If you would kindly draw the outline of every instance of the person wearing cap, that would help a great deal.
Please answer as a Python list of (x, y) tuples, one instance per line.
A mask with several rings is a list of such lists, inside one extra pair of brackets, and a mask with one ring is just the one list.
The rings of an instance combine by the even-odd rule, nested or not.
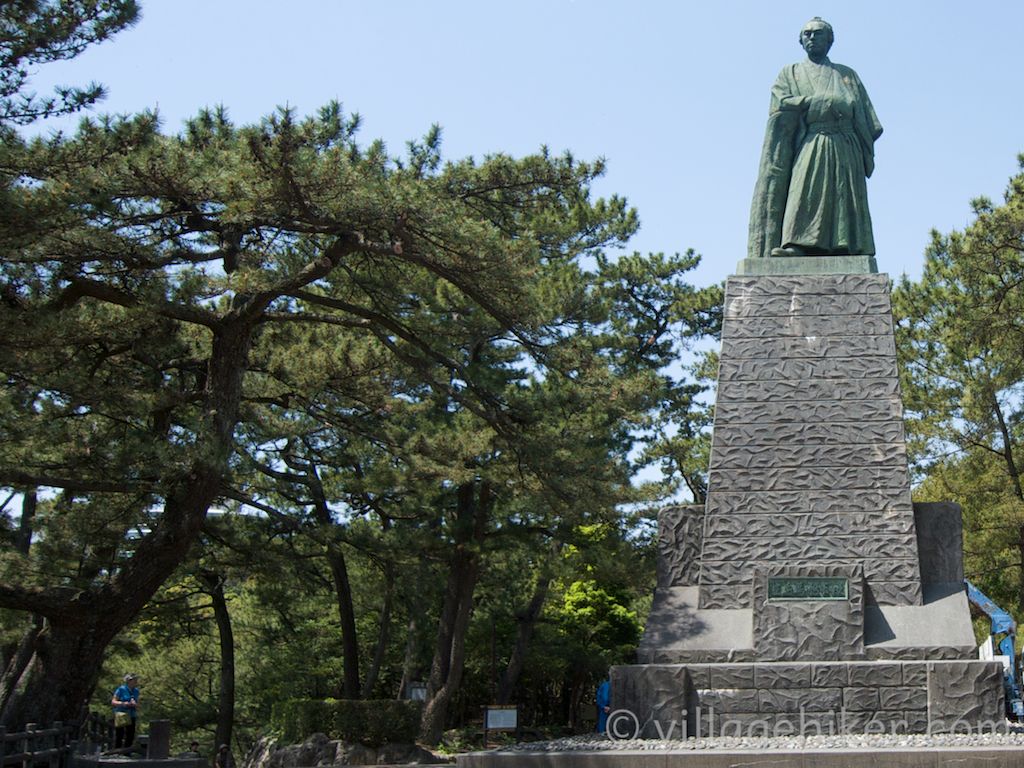
[(135, 674), (129, 673), (124, 676), (124, 682), (115, 690), (111, 702), (114, 714), (114, 745), (115, 749), (130, 747), (134, 741), (140, 692), (137, 686), (138, 678)]
[(221, 744), (214, 758), (214, 768), (233, 768), (233, 761), (228, 744)]

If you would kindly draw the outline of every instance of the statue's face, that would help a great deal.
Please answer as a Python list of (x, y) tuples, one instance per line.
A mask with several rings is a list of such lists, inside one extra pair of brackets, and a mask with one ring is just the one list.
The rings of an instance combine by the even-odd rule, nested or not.
[(812, 21), (806, 25), (800, 34), (800, 43), (810, 58), (819, 58), (825, 56), (832, 44), (832, 34), (829, 28), (821, 22)]

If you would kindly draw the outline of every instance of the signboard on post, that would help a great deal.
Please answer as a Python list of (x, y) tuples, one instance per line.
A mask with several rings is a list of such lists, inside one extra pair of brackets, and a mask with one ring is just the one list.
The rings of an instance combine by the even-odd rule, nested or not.
[(517, 705), (489, 705), (484, 707), (483, 729), (484, 743), (485, 749), (489, 742), (488, 738), (490, 731), (511, 731), (518, 732), (518, 710)]
[(485, 707), (484, 718), (484, 726), (485, 730), (490, 730), (513, 731), (518, 729), (518, 711), (516, 705), (502, 706), (494, 705)]

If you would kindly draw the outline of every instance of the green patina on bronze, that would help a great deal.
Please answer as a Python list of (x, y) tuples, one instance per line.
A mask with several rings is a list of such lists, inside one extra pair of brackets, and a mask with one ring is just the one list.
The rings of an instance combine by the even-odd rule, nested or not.
[(874, 169), (874, 142), (883, 131), (865, 89), (855, 71), (826, 58), (834, 38), (831, 26), (815, 17), (800, 32), (800, 40), (809, 60), (784, 67), (772, 89), (770, 112), (751, 211), (748, 251), (749, 258), (858, 254), (873, 255), (875, 250), (865, 182)]
[(804, 600), (848, 600), (849, 593), (848, 580), (844, 578), (816, 577), (769, 577), (768, 582), (768, 601)]

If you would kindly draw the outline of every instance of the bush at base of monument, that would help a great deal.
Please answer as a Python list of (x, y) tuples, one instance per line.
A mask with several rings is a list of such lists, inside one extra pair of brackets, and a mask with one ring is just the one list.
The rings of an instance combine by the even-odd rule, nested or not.
[(283, 743), (300, 742), (313, 733), (323, 733), (333, 739), (375, 747), (390, 743), (415, 744), (420, 721), (422, 702), (387, 700), (327, 700), (296, 699), (274, 705), (271, 718), (271, 726), (280, 732)]

